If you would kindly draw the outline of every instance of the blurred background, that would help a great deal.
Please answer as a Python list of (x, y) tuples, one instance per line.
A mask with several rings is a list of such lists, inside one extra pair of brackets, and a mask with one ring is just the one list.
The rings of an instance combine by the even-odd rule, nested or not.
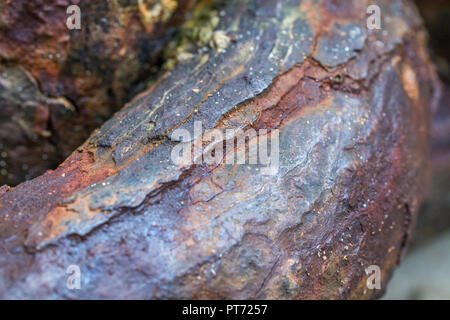
[[(18, 107), (22, 102), (11, 98), (11, 109), (3, 108), (0, 112), (0, 122), (4, 120), (0, 134), (0, 141), (8, 141), (10, 150), (15, 150), (12, 146), (18, 145), (23, 147), (8, 155), (0, 142), (0, 184), (16, 185), (22, 181), (39, 175), (51, 167), (55, 167), (88, 137), (93, 128), (98, 126), (137, 92), (142, 91), (144, 83), (151, 83), (159, 72), (155, 65), (161, 64), (161, 52), (174, 31), (174, 26), (179, 26), (184, 12), (189, 10), (187, 6), (171, 19), (162, 21), (164, 28), (159, 27), (143, 36), (136, 31), (139, 21), (133, 14), (138, 12), (137, 6), (133, 6), (127, 1), (122, 1), (123, 6), (129, 8), (130, 15), (129, 24), (124, 32), (113, 28), (114, 18), (110, 16), (101, 25), (108, 23), (108, 27), (99, 29), (96, 21), (107, 15), (108, 6), (102, 5), (90, 7), (94, 14), (90, 27), (98, 33), (90, 34), (90, 38), (74, 40), (76, 50), (70, 58), (74, 60), (87, 59), (85, 64), (74, 63), (76, 74), (81, 74), (80, 79), (87, 79), (85, 83), (80, 80), (82, 90), (66, 93), (71, 98), (63, 103), (58, 100), (48, 102), (54, 110), (63, 110), (68, 113), (55, 115), (55, 119), (61, 119), (60, 124), (49, 116), (34, 119), (34, 109), (38, 115), (41, 110), (32, 105), (24, 116)], [(442, 97), (433, 121), (431, 141), (431, 178), (427, 194), (419, 215), (416, 229), (408, 252), (402, 264), (395, 272), (385, 294), (384, 299), (450, 299), (450, 25), (450, 0), (407, 0), (416, 2), (429, 32), (430, 53), (443, 84)], [(111, 46), (116, 43), (129, 43), (128, 49), (133, 57), (115, 57), (103, 66), (103, 58), (97, 60), (95, 47), (104, 47), (105, 57), (109, 57), (108, 52), (116, 50)], [(25, 120), (23, 128), (32, 127), (31, 123), (42, 129), (53, 128), (53, 132), (43, 129), (39, 138), (34, 138), (34, 132), (19, 139), (22, 135), (13, 134), (12, 129), (23, 130), (3, 114), (11, 114), (15, 109), (17, 121)], [(33, 89), (30, 96), (24, 96), (24, 101), (40, 101), (40, 96)], [(140, 56), (142, 61), (152, 62), (130, 66), (129, 59), (135, 61), (134, 55)], [(75, 105), (84, 105), (84, 109), (90, 111), (86, 115), (76, 116), (79, 112)], [(72, 71), (68, 69), (68, 88), (72, 88)], [(92, 74), (89, 78), (84, 75), (92, 69), (98, 69), (98, 73)], [(84, 99), (86, 92), (100, 98), (94, 99)], [(3, 91), (0, 82), (0, 98), (6, 99)], [(28, 163), (18, 163), (20, 158), (26, 158)], [(34, 23), (41, 24), (41, 17), (36, 17)], [(152, 74), (150, 79), (144, 79), (142, 75)], [(85, 70), (79, 66), (89, 65), (90, 70)], [(67, 110), (67, 105), (73, 107), (71, 114)], [(131, 74), (140, 75), (130, 81)], [(191, 5), (195, 0), (189, 0), (184, 2)], [(42, 42), (43, 52), (47, 43)], [(120, 71), (115, 79), (116, 69)], [(58, 134), (65, 139), (58, 140)], [(53, 12), (45, 12), (49, 17)], [(110, 111), (104, 106), (112, 106)], [(60, 133), (54, 128), (62, 128)], [(153, 38), (161, 40), (151, 42)], [(149, 51), (149, 57), (143, 53)], [(103, 106), (97, 110), (97, 104)], [(27, 26), (34, 21), (27, 21)], [(91, 56), (84, 54), (91, 51)], [(31, 88), (38, 85), (31, 83)], [(17, 79), (26, 83), (21, 77)], [(2, 20), (0, 9), (0, 25)], [(140, 35), (134, 39), (132, 35)], [(91, 69), (90, 64), (97, 67)], [(62, 23), (61, 28), (67, 27)], [(90, 100), (94, 101), (90, 107)]]
[(450, 64), (450, 0), (415, 0), (418, 6), (429, 32), (431, 56), (436, 66), (443, 84), (442, 98), (433, 122), (431, 160), (431, 179), (427, 194), (418, 219), (416, 229), (408, 252), (402, 264), (395, 272), (387, 289), (384, 299), (450, 299)]

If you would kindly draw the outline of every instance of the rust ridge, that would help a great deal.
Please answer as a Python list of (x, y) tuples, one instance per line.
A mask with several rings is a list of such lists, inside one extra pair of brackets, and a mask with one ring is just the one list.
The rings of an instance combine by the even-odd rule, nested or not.
[[(383, 291), (367, 290), (365, 268), (371, 265), (381, 266), (383, 289), (401, 259), (415, 221), (427, 178), (429, 118), (439, 92), (439, 83), (426, 51), (425, 32), (415, 7), (408, 1), (374, 1), (382, 9), (385, 24), (382, 30), (368, 30), (366, 26), (367, 1), (250, 1), (217, 3), (219, 17), (214, 30), (218, 42), (213, 50), (197, 52), (165, 73), (152, 88), (140, 94), (103, 125), (57, 169), (11, 189), (6, 187), (0, 188), (0, 298), (11, 298), (280, 299), (366, 299), (378, 297)], [(196, 121), (201, 121), (204, 129), (250, 128), (268, 130), (270, 143), (275, 143), (275, 129), (279, 130), (279, 166), (277, 175), (264, 175), (259, 165), (172, 163), (170, 154), (177, 143), (169, 138), (176, 128), (193, 132)], [(66, 268), (77, 264), (83, 274), (81, 290), (69, 290), (66, 285)], [(249, 138), (245, 148), (250, 149), (258, 141)]]

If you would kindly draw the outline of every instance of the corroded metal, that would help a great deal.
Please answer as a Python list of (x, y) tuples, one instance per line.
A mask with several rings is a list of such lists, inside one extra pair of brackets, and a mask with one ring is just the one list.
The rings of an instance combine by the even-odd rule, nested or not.
[[(370, 265), (381, 266), (383, 289), (392, 271), (401, 259), (422, 197), (427, 168), (429, 113), (438, 96), (436, 75), (427, 57), (422, 22), (411, 3), (404, 1), (374, 1), (382, 8), (385, 24), (382, 30), (367, 30), (366, 11), (369, 1), (262, 1), (230, 1), (222, 7), (218, 27), (230, 40), (228, 46), (219, 50), (198, 53), (169, 72), (148, 91), (138, 96), (97, 131), (57, 169), (13, 189), (0, 188), (0, 296), (4, 298), (22, 297), (59, 298), (237, 298), (294, 299), (317, 298), (374, 298), (382, 292), (367, 290), (365, 269)], [(178, 127), (193, 132), (194, 121), (202, 121), (203, 128), (232, 128), (279, 129), (280, 147), (280, 164), (277, 176), (263, 175), (256, 165), (174, 165), (169, 158), (175, 144), (168, 136)], [(66, 267), (80, 265), (83, 279), (81, 291), (66, 288)], [(250, 140), (247, 147), (257, 142)]]

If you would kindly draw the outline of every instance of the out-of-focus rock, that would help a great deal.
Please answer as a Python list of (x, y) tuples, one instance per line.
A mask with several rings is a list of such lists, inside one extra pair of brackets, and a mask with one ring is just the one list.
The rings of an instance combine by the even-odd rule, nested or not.
[[(175, 27), (183, 22), (186, 14), (196, 1), (190, 0), (89, 1), (43, 0), (13, 0), (0, 3), (0, 130), (0, 153), (5, 154), (0, 176), (0, 184), (15, 185), (55, 167), (89, 136), (93, 129), (100, 125), (137, 93), (146, 88), (145, 81), (156, 72), (162, 50), (175, 33)], [(70, 4), (79, 4), (81, 11), (81, 30), (69, 30), (65, 22), (71, 16), (65, 11)]]
[[(0, 297), (5, 298), (230, 298), (300, 299), (315, 298), (374, 298), (383, 292), (366, 288), (366, 268), (375, 264), (381, 268), (384, 289), (392, 271), (402, 259), (422, 199), (427, 173), (428, 142), (431, 110), (437, 102), (439, 82), (428, 58), (422, 21), (410, 1), (375, 1), (381, 8), (386, 22), (382, 30), (366, 30), (366, 7), (374, 1), (251, 0), (243, 2), (222, 3), (216, 30), (228, 38), (227, 46), (211, 51), (199, 51), (179, 64), (150, 90), (138, 96), (98, 130), (57, 169), (13, 189), (0, 188)], [(272, 159), (280, 157), (269, 175), (264, 164), (246, 164), (172, 162), (171, 154), (181, 141), (169, 138), (176, 129), (184, 129), (192, 134), (197, 121), (206, 129), (267, 130)], [(80, 291), (66, 288), (65, 269), (74, 264), (80, 267), (84, 279)], [(197, 160), (211, 155), (211, 150), (198, 148), (199, 134), (182, 140)], [(250, 138), (244, 146), (249, 151), (257, 145), (258, 139)], [(235, 155), (233, 149), (224, 150), (227, 158)], [(217, 145), (226, 138), (215, 138)]]

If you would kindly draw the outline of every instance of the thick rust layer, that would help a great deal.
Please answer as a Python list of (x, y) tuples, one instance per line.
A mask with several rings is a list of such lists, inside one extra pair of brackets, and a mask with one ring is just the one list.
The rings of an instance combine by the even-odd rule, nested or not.
[[(5, 298), (19, 297), (74, 298), (244, 298), (293, 299), (318, 298), (369, 298), (378, 296), (381, 292), (367, 290), (365, 268), (377, 264), (382, 268), (383, 289), (404, 252), (422, 196), (427, 173), (428, 131), (430, 110), (438, 95), (436, 75), (427, 57), (421, 21), (411, 3), (402, 1), (376, 1), (382, 8), (386, 23), (380, 31), (366, 30), (365, 1), (347, 1), (340, 5), (333, 1), (254, 1), (229, 3), (222, 8), (218, 27), (231, 40), (228, 46), (212, 52), (200, 53), (165, 75), (155, 87), (137, 97), (103, 126), (58, 169), (14, 189), (0, 189), (0, 295)], [(194, 121), (202, 121), (204, 128), (247, 128), (280, 130), (280, 167), (276, 176), (263, 175), (261, 167), (253, 165), (174, 165), (169, 158), (175, 143), (168, 138), (177, 127), (193, 132)], [(82, 271), (82, 290), (67, 290), (65, 269), (75, 263)], [(257, 141), (249, 140), (247, 149)]]

